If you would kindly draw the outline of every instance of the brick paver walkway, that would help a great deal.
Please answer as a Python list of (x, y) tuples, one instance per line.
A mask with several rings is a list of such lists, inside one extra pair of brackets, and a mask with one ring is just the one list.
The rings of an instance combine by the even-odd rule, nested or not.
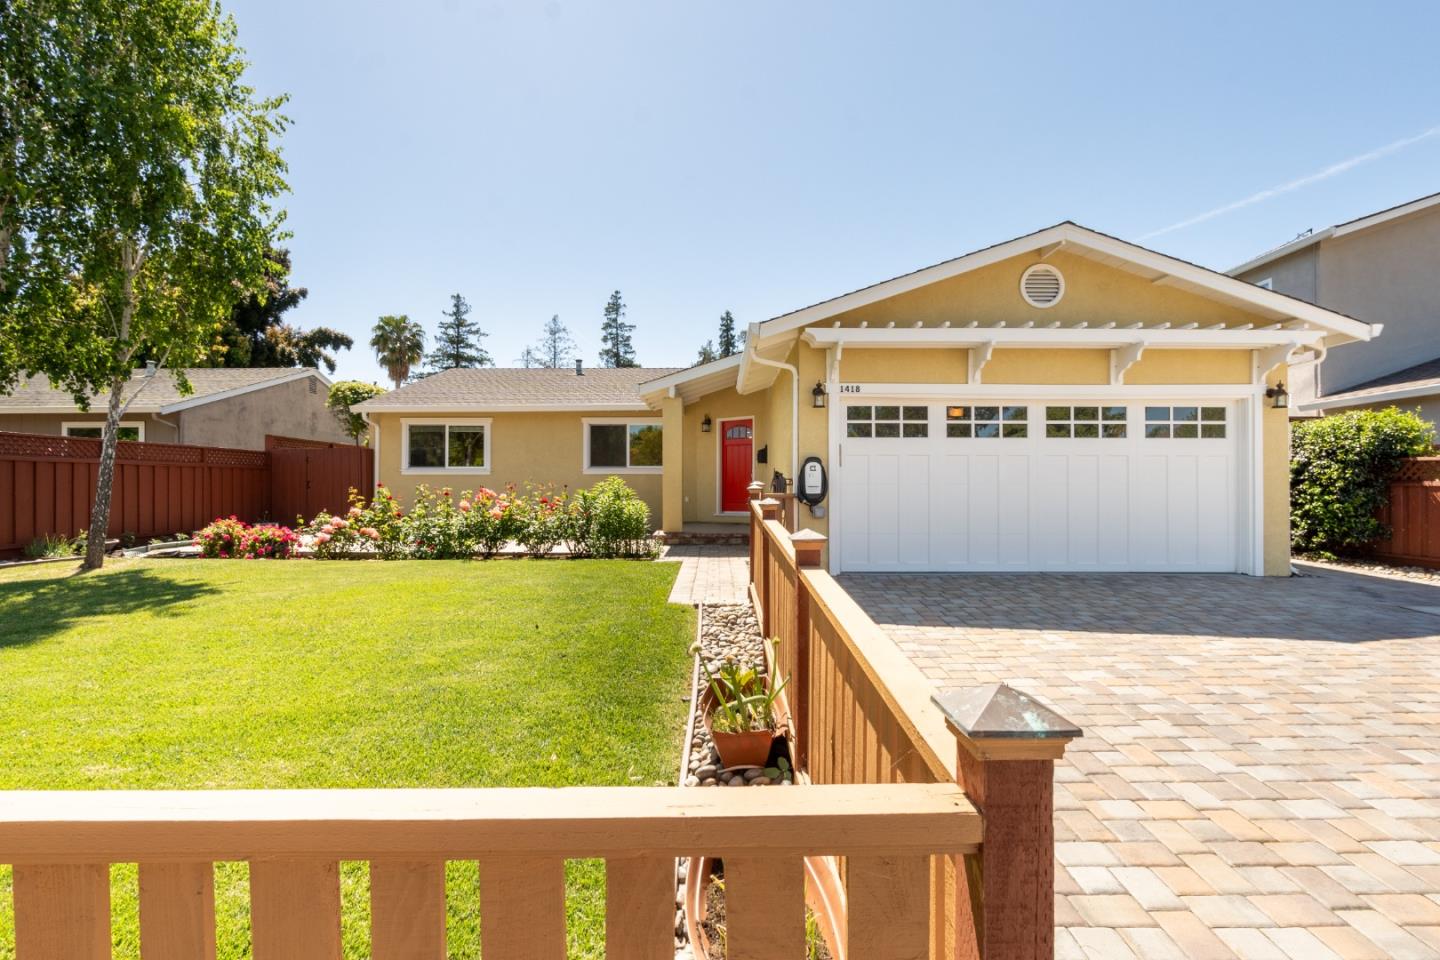
[(894, 575), (844, 576), (840, 581), (940, 687), (1001, 680), (1039, 696), (1086, 730), (1056, 770), (1057, 956), (1063, 958), (1193, 957), (1368, 958), (1440, 957), (1440, 587), (1330, 571), (1290, 580), (1228, 576)]
[(680, 562), (680, 569), (668, 602), (686, 604), (735, 604), (747, 602), (748, 570), (748, 547), (743, 545), (691, 545), (666, 547), (659, 558), (661, 562)]

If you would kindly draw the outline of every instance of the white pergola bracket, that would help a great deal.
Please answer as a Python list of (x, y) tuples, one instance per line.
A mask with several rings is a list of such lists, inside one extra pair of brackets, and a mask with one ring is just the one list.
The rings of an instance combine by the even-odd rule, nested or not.
[(991, 360), (996, 344), (992, 341), (988, 341), (969, 348), (968, 384), (980, 384), (980, 376), (984, 366)]
[(1111, 385), (1122, 385), (1125, 374), (1135, 363), (1139, 361), (1148, 345), (1146, 341), (1138, 341), (1123, 347), (1110, 350), (1111, 366), (1111, 374), (1110, 381)]
[(1289, 357), (1297, 348), (1300, 344), (1293, 342), (1254, 350), (1255, 364), (1255, 381), (1261, 383), (1271, 370), (1280, 365), (1289, 362)]

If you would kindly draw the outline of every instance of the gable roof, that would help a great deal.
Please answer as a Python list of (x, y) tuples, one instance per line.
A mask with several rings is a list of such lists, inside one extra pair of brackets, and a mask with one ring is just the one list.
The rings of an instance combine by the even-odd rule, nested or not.
[(808, 324), (1018, 256), (1039, 251), (1045, 255), (1060, 249), (1163, 283), (1280, 321), (1294, 319), (1310, 323), (1351, 340), (1369, 340), (1375, 333), (1369, 324), (1336, 312), (1119, 239), (1068, 221), (894, 278), (752, 325), (747, 342), (756, 346)]
[[(123, 395), (127, 398), (141, 391), (126, 413), (158, 413), (163, 415), (296, 380), (314, 377), (328, 388), (330, 381), (315, 368), (186, 368), (184, 372), (194, 392), (183, 396), (177, 386), (174, 371), (162, 369), (149, 378), (145, 369), (135, 369)], [(0, 414), (15, 413), (76, 412), (79, 408), (68, 391), (53, 387), (45, 376), (37, 375), (22, 381), (11, 394), (0, 394)], [(89, 398), (91, 411), (104, 406), (104, 396), (96, 394)]]
[(649, 409), (640, 399), (638, 388), (642, 382), (676, 372), (677, 368), (635, 368), (586, 369), (580, 376), (571, 368), (501, 368), (453, 369), (433, 374), (354, 407), (362, 413), (463, 411), (468, 412), (498, 412), (536, 410), (579, 411), (592, 410), (635, 411)]
[(1317, 231), (1311, 231), (1276, 247), (1226, 271), (1231, 276), (1247, 272), (1327, 239), (1336, 238), (1380, 225), (1386, 222), (1440, 205), (1440, 192), (1423, 197)]
[(1317, 398), (1297, 405), (1297, 409), (1308, 411), (1357, 406), (1428, 396), (1440, 395), (1440, 356), (1359, 384), (1347, 390)]

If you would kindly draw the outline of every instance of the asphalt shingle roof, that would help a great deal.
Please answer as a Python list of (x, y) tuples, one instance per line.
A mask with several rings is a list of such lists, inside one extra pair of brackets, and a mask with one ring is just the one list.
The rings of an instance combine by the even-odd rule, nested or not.
[(1410, 389), (1433, 385), (1440, 394), (1440, 357), (1361, 383), (1347, 390), (1319, 397), (1319, 401), (1341, 399), (1357, 399), (1373, 394), (1385, 393), (1397, 389)]
[(505, 368), (453, 369), (434, 374), (366, 402), (360, 409), (382, 412), (386, 409), (425, 406), (441, 409), (448, 407), (502, 406), (579, 407), (637, 405), (641, 402), (637, 388), (640, 383), (676, 372), (679, 368), (587, 368), (581, 376), (570, 367), (557, 369), (539, 368)]
[[(182, 396), (176, 385), (174, 371), (160, 370), (130, 408), (130, 412), (154, 412), (169, 404), (199, 398), (265, 382), (295, 377), (301, 371), (296, 368), (189, 368), (184, 371), (193, 389), (192, 393)], [(0, 395), (0, 412), (18, 412), (61, 407), (76, 408), (69, 391), (53, 388), (46, 377), (38, 375), (21, 382), (13, 393)], [(127, 388), (127, 396), (144, 381), (146, 370), (136, 369)], [(91, 410), (104, 406), (104, 399), (91, 396)]]

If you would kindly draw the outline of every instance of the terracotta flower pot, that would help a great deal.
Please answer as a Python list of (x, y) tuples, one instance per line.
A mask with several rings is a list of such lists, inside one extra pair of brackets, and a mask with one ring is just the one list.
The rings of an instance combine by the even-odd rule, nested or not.
[(772, 730), (754, 731), (739, 733), (718, 732), (713, 728), (712, 715), (716, 704), (713, 691), (707, 689), (702, 700), (702, 715), (706, 730), (711, 736), (723, 767), (730, 768), (741, 766), (763, 767), (767, 765), (776, 733)]

